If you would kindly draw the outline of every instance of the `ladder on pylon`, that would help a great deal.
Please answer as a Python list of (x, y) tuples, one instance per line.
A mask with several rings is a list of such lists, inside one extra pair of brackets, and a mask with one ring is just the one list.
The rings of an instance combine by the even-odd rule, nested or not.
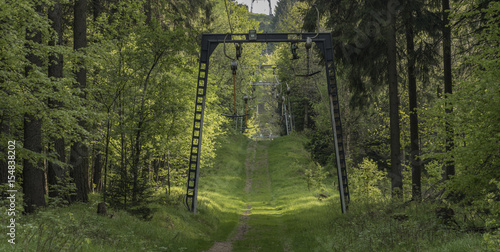
[(287, 129), (289, 133), (287, 134), (291, 134), (292, 130), (291, 114), (290, 111), (287, 111)]
[(292, 131), (291, 122), (291, 118), (289, 109), (286, 104), (283, 105), (284, 111), (285, 124), (286, 130), (286, 134), (289, 135), (290, 135)]
[(203, 123), (205, 104), (207, 79), (208, 75), (208, 62), (200, 61), (199, 69), (198, 82), (196, 90), (195, 112), (191, 146), (189, 160), (189, 165), (187, 174), (188, 178), (187, 191), (185, 201), (186, 207), (191, 211), (196, 212), (198, 185), (199, 171), (201, 150), (202, 136)]
[(327, 60), (327, 71), (328, 89), (329, 93), (331, 110), (332, 126), (334, 134), (334, 141), (336, 154), (337, 164), (337, 171), (340, 195), (342, 204), (342, 212), (347, 212), (348, 204), (350, 200), (349, 188), (348, 184), (346, 163), (343, 136), (343, 132), (341, 124), (339, 101), (335, 69), (333, 59), (331, 60)]

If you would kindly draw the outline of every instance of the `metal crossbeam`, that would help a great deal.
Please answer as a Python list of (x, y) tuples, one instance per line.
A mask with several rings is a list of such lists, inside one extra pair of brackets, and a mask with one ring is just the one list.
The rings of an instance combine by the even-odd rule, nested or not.
[(274, 69), (278, 68), (278, 66), (268, 65), (241, 65), (240, 68), (243, 69)]
[(337, 169), (341, 208), (342, 212), (345, 213), (350, 199), (347, 176), (347, 172), (340, 114), (339, 101), (335, 68), (331, 33), (260, 33), (256, 34), (255, 31), (246, 34), (202, 34), (197, 91), (196, 92), (195, 113), (188, 172), (188, 181), (186, 197), (186, 205), (190, 211), (196, 213), (197, 203), (197, 194), (199, 177), (203, 124), (209, 65), (209, 58), (219, 44), (224, 43), (277, 43), (281, 42), (286, 43), (294, 43), (305, 42), (308, 38), (312, 40), (324, 55), (323, 59), (325, 63), (327, 83), (330, 103), (330, 112)]
[(279, 83), (267, 82), (257, 82), (249, 85), (254, 86), (275, 86), (279, 85)]

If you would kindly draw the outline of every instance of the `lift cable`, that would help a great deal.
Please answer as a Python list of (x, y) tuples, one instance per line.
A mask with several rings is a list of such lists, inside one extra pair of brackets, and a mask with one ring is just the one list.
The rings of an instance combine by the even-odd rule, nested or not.
[(233, 33), (233, 30), (231, 22), (229, 13), (227, 4), (227, 0), (224, 0), (226, 11), (227, 16), (228, 18), (228, 22), (231, 34)]
[(319, 9), (318, 9), (316, 4), (314, 4), (311, 6), (315, 7), (317, 14), (317, 32), (315, 36), (310, 39), (312, 39), (316, 38), (319, 35), (320, 17)]
[(230, 63), (233, 76), (233, 111), (234, 111), (233, 115), (221, 114), (227, 117), (241, 117), (245, 115), (239, 115), (237, 114), (236, 103), (236, 76), (237, 64), (236, 60), (240, 58), (242, 53), (242, 49), (241, 44), (237, 44), (235, 45), (236, 53), (236, 59), (231, 57), (227, 55), (226, 50), (226, 40), (229, 34), (233, 34), (233, 29), (227, 4), (227, 0), (224, 0), (225, 7), (228, 20), (229, 27), (230, 29), (230, 33), (226, 34), (223, 45), (224, 45), (224, 55), (228, 58), (232, 60), (231, 65)]
[[(237, 113), (236, 104), (236, 82), (235, 80), (236, 72), (237, 71), (233, 70), (233, 93), (234, 99), (233, 99), (234, 115), (238, 114)], [(231, 68), (233, 68), (233, 64), (231, 64)]]
[[(227, 55), (226, 50), (226, 40), (229, 34), (233, 34), (233, 29), (232, 25), (228, 8), (227, 4), (227, 0), (224, 0), (225, 7), (228, 20), (229, 30), (230, 28), (230, 33), (227, 33), (224, 39), (224, 44), (223, 42), (224, 48), (224, 54), (225, 56), (233, 61), (235, 61), (235, 59)], [(239, 51), (242, 49), (237, 46), (236, 45), (237, 57), (238, 55), (238, 51)]]
[(223, 48), (224, 54), (225, 56), (233, 61), (235, 61), (235, 59), (227, 55), (226, 50), (226, 43), (227, 35), (228, 37), (229, 33), (227, 33), (224, 39)]
[[(297, 74), (294, 76), (301, 77), (308, 77), (312, 76), (321, 72), (322, 71), (318, 71), (311, 73), (310, 72), (310, 53), (312, 46), (312, 39), (316, 38), (319, 34), (320, 17), (319, 10), (316, 4), (311, 5), (314, 6), (316, 10), (317, 14), (317, 32), (315, 36), (311, 37), (307, 37), (306, 40), (305, 46), (306, 50), (307, 66), (307, 70), (306, 74), (300, 75), (302, 74)], [(293, 56), (292, 60), (294, 59), (298, 59), (298, 57), (296, 52), (297, 46), (293, 44), (291, 48)]]
[(235, 45), (236, 53), (236, 59), (229, 56), (226, 51), (226, 40), (230, 33), (231, 34), (233, 34), (233, 29), (227, 4), (227, 0), (224, 0), (228, 22), (230, 30), (229, 34), (228, 32), (224, 38), (223, 48), (224, 54), (228, 59), (232, 60), (231, 65), (230, 63), (233, 76), (233, 111), (234, 111), (233, 115), (221, 114), (227, 117), (241, 117), (245, 115), (237, 115), (236, 102), (236, 76), (237, 64), (236, 60), (237, 60), (241, 57), (242, 49), (241, 44), (237, 44)]
[[(312, 45), (312, 39), (309, 37), (307, 37), (306, 40), (305, 49), (306, 47), (306, 61), (307, 59), (306, 68), (306, 74), (295, 74), (296, 77), (310, 77), (317, 74), (321, 72), (321, 70), (313, 72), (310, 72), (310, 56)], [(294, 54), (294, 58), (291, 59), (298, 59), (298, 56), (296, 56), (296, 52), (294, 52), (294, 49), (297, 49), (292, 47), (292, 53)], [(296, 72), (294, 68), (292, 65), (292, 69)]]
[(243, 117), (247, 115), (239, 115), (237, 114), (236, 101), (236, 78), (237, 63), (236, 61), (232, 61), (231, 64), (231, 68), (233, 76), (233, 115), (224, 114), (220, 114), (227, 117), (237, 118), (235, 117)]

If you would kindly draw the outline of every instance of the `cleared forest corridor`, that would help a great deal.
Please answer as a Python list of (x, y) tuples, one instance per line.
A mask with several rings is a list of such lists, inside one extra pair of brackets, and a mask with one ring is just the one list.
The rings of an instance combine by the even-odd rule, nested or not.
[[(500, 0), (455, 1), (416, 1), (238, 0), (145, 0), (133, 1), (95, 0), (53, 1), (13, 0), (0, 2), (0, 213), (2, 232), (0, 251), (149, 251), (153, 252), (248, 251), (459, 251), (500, 251), (500, 60)], [(264, 14), (256, 9), (269, 5)]]
[(275, 251), (282, 250), (283, 246), (283, 241), (276, 239), (275, 234), (283, 232), (283, 224), (281, 221), (281, 208), (278, 207), (273, 196), (272, 186), (272, 182), (269, 171), (268, 156), (268, 150), (269, 142), (254, 142), (250, 144), (249, 151), (247, 155), (246, 170), (247, 179), (245, 189), (248, 199), (248, 207), (250, 212), (246, 225), (250, 227), (244, 237), (236, 242), (234, 246), (236, 250), (242, 250), (247, 249), (251, 251), (257, 251), (262, 249)]
[(250, 141), (246, 150), (245, 167), (245, 182), (243, 198), (245, 208), (241, 209), (238, 223), (226, 240), (216, 241), (209, 251), (302, 251), (317, 241), (312, 236), (315, 226), (322, 224), (319, 215), (328, 214), (324, 211), (330, 211), (329, 215), (340, 215), (338, 207), (328, 210), (331, 206), (336, 204), (329, 199), (325, 202), (319, 200), (314, 194), (313, 190), (309, 191), (303, 175), (304, 165), (307, 161), (305, 152), (300, 141), (287, 137), (269, 141)]
[[(480, 246), (481, 239), (479, 234), (463, 234), (450, 229), (443, 228), (441, 223), (433, 216), (434, 210), (428, 207), (389, 205), (384, 208), (358, 201), (353, 203), (348, 214), (342, 216), (332, 168), (319, 169), (316, 163), (311, 160), (310, 155), (304, 148), (306, 137), (294, 135), (276, 138), (272, 141), (254, 141), (239, 137), (230, 137), (224, 141), (224, 146), (219, 152), (214, 170), (202, 179), (202, 200), (200, 213), (197, 218), (206, 218), (215, 214), (220, 221), (217, 228), (213, 229), (208, 239), (200, 242), (202, 250), (187, 246), (188, 251), (230, 252), (247, 251), (408, 251), (471, 251)], [(400, 216), (408, 216), (406, 220), (399, 219)], [(318, 176), (323, 178), (319, 183)], [(311, 175), (315, 178), (312, 182)]]

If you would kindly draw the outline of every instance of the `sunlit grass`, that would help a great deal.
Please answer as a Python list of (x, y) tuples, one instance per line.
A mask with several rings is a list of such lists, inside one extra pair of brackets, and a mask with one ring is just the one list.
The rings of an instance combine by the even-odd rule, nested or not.
[[(249, 221), (250, 229), (245, 239), (234, 244), (235, 251), (250, 251), (254, 249), (260, 251), (282, 251), (285, 247), (290, 251), (306, 251), (319, 246), (313, 244), (318, 230), (324, 230), (323, 225), (325, 217), (332, 214), (329, 207), (334, 196), (320, 202), (314, 190), (308, 191), (307, 184), (301, 172), (311, 162), (303, 148), (304, 139), (295, 137), (281, 137), (271, 141), (262, 141), (257, 144), (257, 159), (267, 158), (267, 167), (256, 167), (253, 179), (254, 187), (249, 196), (249, 203), (252, 207)], [(333, 188), (329, 188), (327, 194), (334, 195)]]
[(16, 229), (16, 245), (11, 247), (7, 242), (0, 243), (0, 251), (202, 251), (211, 247), (213, 240), (225, 240), (234, 229), (242, 211), (246, 206), (243, 197), (245, 158), (247, 139), (241, 136), (231, 136), (224, 141), (231, 142), (219, 149), (215, 167), (202, 169), (200, 180), (198, 214), (194, 215), (186, 210), (181, 202), (185, 191), (184, 187), (172, 186), (168, 202), (165, 205), (165, 189), (161, 188), (153, 194), (154, 202), (148, 205), (154, 212), (152, 219), (148, 221), (141, 220), (125, 211), (111, 208), (108, 209), (109, 216), (100, 216), (96, 214), (97, 204), (100, 200), (100, 194), (91, 194), (89, 203), (75, 203), (68, 207), (50, 208), (43, 209), (38, 213), (26, 216), (19, 217)]
[[(345, 215), (341, 213), (337, 190), (334, 185), (335, 176), (326, 177), (323, 188), (308, 188), (303, 172), (312, 161), (302, 147), (305, 138), (297, 136), (280, 137), (272, 141), (251, 142), (242, 136), (231, 136), (219, 151), (214, 167), (204, 169), (201, 174), (198, 201), (198, 214), (194, 215), (186, 210), (180, 201), (185, 192), (185, 187), (173, 187), (167, 202), (164, 188), (155, 193), (156, 202), (149, 205), (154, 211), (151, 221), (142, 221), (123, 210), (109, 209), (113, 217), (96, 215), (96, 208), (101, 196), (92, 194), (90, 203), (78, 203), (62, 208), (47, 208), (36, 214), (20, 217), (17, 228), (16, 246), (12, 247), (5, 242), (0, 244), (0, 251), (203, 251), (209, 249), (215, 241), (225, 241), (231, 238), (240, 223), (242, 214), (251, 206), (247, 223), (249, 228), (243, 239), (233, 242), (234, 251), (446, 251), (483, 251), (481, 234), (460, 232), (440, 224), (432, 210), (435, 206), (425, 203), (404, 205), (388, 201), (374, 202), (352, 199), (349, 212)], [(246, 163), (253, 166), (251, 191), (245, 191), (247, 176), (245, 169)], [(406, 220), (401, 221), (394, 218), (395, 214), (408, 215)], [(318, 198), (319, 192), (330, 196), (326, 198)], [(255, 155), (255, 162), (247, 162)]]
[[(264, 172), (260, 172), (254, 176), (254, 183), (261, 183), (260, 187), (252, 191), (249, 199), (252, 206), (249, 224), (251, 228), (244, 240), (236, 242), (234, 246), (236, 251), (368, 251), (479, 251), (482, 243), (481, 234), (469, 234), (448, 228), (439, 223), (433, 211), (433, 206), (426, 203), (404, 207), (389, 201), (370, 203), (353, 199), (349, 212), (345, 215), (341, 213), (338, 193), (334, 186), (335, 176), (329, 176), (324, 182), (324, 188), (313, 188), (309, 192), (303, 172), (311, 160), (302, 148), (303, 139), (295, 137), (280, 137), (271, 142), (259, 142), (256, 156), (267, 156), (269, 176), (267, 178)], [(394, 218), (396, 214), (408, 215), (408, 220), (399, 221)], [(318, 199), (319, 192), (330, 196), (325, 199)], [(265, 181), (272, 181), (271, 185), (267, 185)]]

